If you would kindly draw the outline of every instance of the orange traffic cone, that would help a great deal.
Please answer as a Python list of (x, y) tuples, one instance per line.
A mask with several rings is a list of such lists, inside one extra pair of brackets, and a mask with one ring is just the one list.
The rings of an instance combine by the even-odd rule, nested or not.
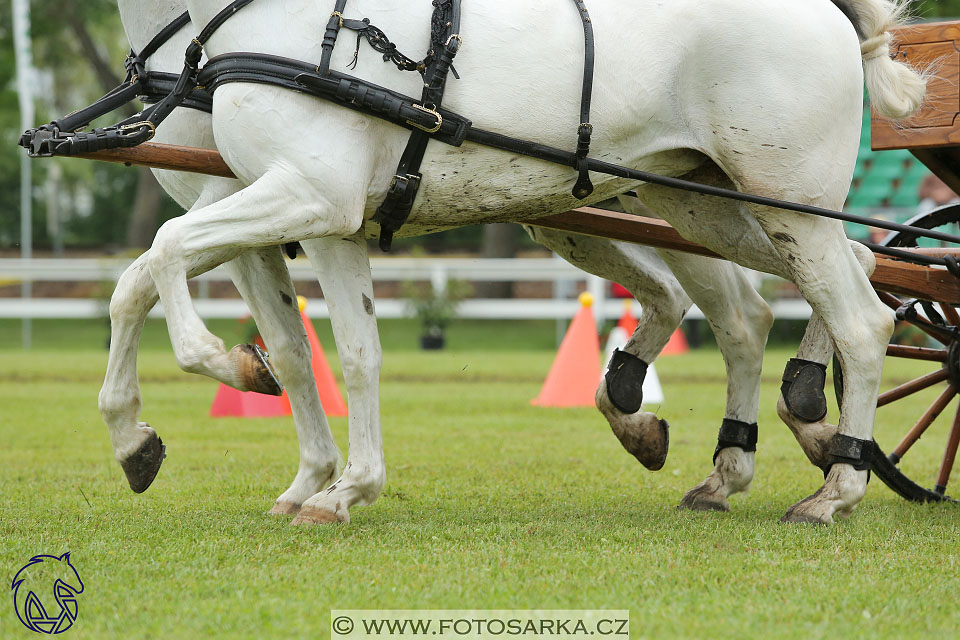
[(660, 356), (666, 356), (681, 355), (689, 351), (689, 346), (682, 329), (678, 327), (672, 335), (668, 342), (660, 354)]
[(530, 402), (536, 406), (561, 407), (593, 406), (595, 393), (601, 373), (600, 366), (600, 343), (596, 324), (591, 308), (593, 297), (588, 293), (582, 293), (579, 299), (581, 307), (573, 319), (561, 344), (549, 373), (537, 398)]
[(307, 301), (305, 297), (298, 295), (298, 302), (303, 322), (308, 338), (312, 353), (312, 367), (324, 413), (328, 416), (348, 416), (348, 409), (326, 358), (312, 322), (305, 312)]
[[(285, 391), (281, 397), (249, 392), (243, 392), (221, 383), (210, 410), (211, 417), (270, 417), (287, 416), (292, 414), (288, 396)], [(298, 299), (300, 311), (312, 353), (312, 367), (324, 413), (329, 416), (347, 416), (347, 408), (311, 321), (305, 313), (306, 299), (301, 296)]]

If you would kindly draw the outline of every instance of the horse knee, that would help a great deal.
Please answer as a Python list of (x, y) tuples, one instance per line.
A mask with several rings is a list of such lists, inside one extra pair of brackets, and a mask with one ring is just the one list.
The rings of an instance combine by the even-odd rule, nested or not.
[(378, 342), (365, 346), (349, 346), (341, 349), (339, 354), (345, 382), (350, 386), (367, 386), (376, 382), (378, 378), (382, 364), (382, 351)]

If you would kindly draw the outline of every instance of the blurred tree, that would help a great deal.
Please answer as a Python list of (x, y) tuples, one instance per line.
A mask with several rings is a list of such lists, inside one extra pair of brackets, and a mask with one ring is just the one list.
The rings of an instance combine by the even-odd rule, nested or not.
[[(55, 199), (65, 218), (64, 231), (67, 244), (73, 246), (148, 247), (160, 220), (182, 213), (178, 206), (165, 197), (149, 170), (132, 170), (121, 166), (64, 159), (52, 159), (34, 162), (34, 241), (39, 247), (50, 244), (49, 230), (44, 222), (48, 203)], [(40, 70), (38, 92), (38, 124), (90, 103), (122, 81), (123, 61), (128, 47), (114, 0), (31, 0), (34, 63)], [(0, 14), (0, 179), (0, 246), (13, 246), (19, 239), (19, 149), (15, 144), (21, 132), (16, 101), (10, 10), (5, 8)], [(56, 192), (41, 197), (48, 167), (58, 163), (62, 176)], [(94, 126), (113, 123), (125, 114), (117, 112), (101, 119)], [(132, 104), (126, 113), (134, 113), (137, 107)]]

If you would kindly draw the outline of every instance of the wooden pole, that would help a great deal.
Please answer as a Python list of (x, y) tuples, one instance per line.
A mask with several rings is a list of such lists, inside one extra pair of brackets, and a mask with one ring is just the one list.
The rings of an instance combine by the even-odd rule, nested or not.
[(228, 178), (236, 177), (223, 160), (219, 152), (213, 150), (147, 142), (135, 147), (107, 150), (73, 156), (79, 158), (90, 159), (124, 164), (128, 166), (135, 165), (170, 170), (184, 171)]
[[(587, 207), (524, 222), (535, 226), (539, 226), (719, 258), (718, 254), (700, 245), (687, 240), (663, 220)], [(185, 171), (229, 178), (235, 177), (218, 152), (211, 150), (148, 142), (135, 147), (110, 150), (75, 156), (83, 158), (163, 169)], [(944, 270), (910, 263), (876, 253), (877, 267), (870, 280), (876, 288), (885, 291), (953, 304), (960, 304), (960, 280)], [(929, 252), (942, 256), (943, 249)]]

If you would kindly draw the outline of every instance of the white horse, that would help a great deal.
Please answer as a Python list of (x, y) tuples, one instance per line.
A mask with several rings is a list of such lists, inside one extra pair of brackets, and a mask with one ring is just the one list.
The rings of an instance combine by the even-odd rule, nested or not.
[[(301, 375), (305, 361), (304, 335), (289, 304), (277, 305), (269, 293), (266, 302), (258, 291), (290, 291), (285, 300), (292, 298), (292, 287), (275, 249), (265, 248), (241, 256), (230, 263), (231, 273), (254, 312), (290, 391), (301, 444), (301, 466), (293, 485), (276, 502), (273, 513), (296, 513), (303, 501), (324, 487), (338, 458), (311, 380)], [(769, 308), (752, 289), (739, 266), (721, 261), (667, 251), (662, 253), (709, 319), (728, 366), (730, 383), (726, 419), (751, 423), (756, 421), (761, 352), (771, 320)], [(142, 267), (146, 254), (121, 278), (112, 302), (113, 344), (99, 406), (110, 429), (117, 456), (136, 491), (146, 489), (160, 461), (159, 439), (148, 425), (137, 422), (140, 404), (136, 375), (136, 343), (143, 320), (158, 298), (151, 279)], [(639, 326), (624, 350), (647, 363), (652, 363), (692, 303), (668, 268), (651, 248), (545, 229), (528, 228), (529, 233), (572, 263), (601, 276), (622, 282), (644, 303)], [(650, 412), (625, 413), (612, 405), (604, 384), (599, 385), (597, 403), (625, 447), (651, 470), (661, 468), (667, 452), (667, 425)], [(120, 0), (121, 16), (134, 50), (140, 50), (151, 37), (186, 8), (183, 1), (143, 6)], [(182, 206), (207, 202), (243, 187), (238, 181), (165, 171), (155, 172), (164, 187)], [(753, 465), (738, 465), (736, 475), (719, 465), (706, 483), (688, 492), (681, 504), (693, 508), (728, 508), (726, 497), (749, 486)], [(189, 146), (212, 147), (211, 117), (195, 110), (179, 109), (162, 125), (159, 140)], [(195, 29), (185, 28), (148, 60), (148, 71), (177, 71), (181, 55)], [(262, 388), (255, 357), (244, 362), (246, 375), (236, 375), (237, 365), (207, 372), (240, 389)], [(311, 255), (320, 255), (332, 311), (340, 310), (335, 283), (336, 265), (322, 258), (324, 240), (304, 242)], [(235, 349), (229, 357), (236, 358), (247, 355)], [(635, 199), (624, 199), (626, 206), (635, 206)]]
[[(678, 1), (667, 8), (641, 3), (628, 9), (598, 0), (592, 8), (600, 62), (595, 104), (595, 150), (623, 164), (677, 175), (693, 172), (701, 178), (759, 193), (836, 207), (842, 203), (853, 167), (859, 123), (861, 74), (857, 41), (849, 22), (829, 3), (719, 2), (706, 6)], [(206, 269), (247, 248), (311, 237), (354, 237), (383, 196), (407, 134), (387, 124), (310, 98), (269, 87), (234, 84), (217, 90), (213, 125), (220, 150), (248, 188), (163, 226), (148, 262), (166, 308), (177, 359), (190, 369), (215, 371), (226, 356), (222, 344), (210, 335), (191, 308), (185, 274)], [(869, 439), (884, 338), (890, 327), (837, 223), (749, 206), (722, 204), (645, 185), (640, 197), (687, 235), (732, 258), (791, 277), (825, 321), (846, 370), (857, 379), (845, 396), (839, 431)], [(481, 126), (563, 147), (569, 137), (566, 123), (577, 117), (579, 79), (557, 69), (574, 68), (582, 40), (575, 12), (565, 15), (558, 1), (513, 6), (503, 1), (485, 15), (465, 6), (464, 33), (482, 47), (465, 47), (456, 64), (464, 80), (451, 86), (446, 104)], [(467, 144), (462, 150), (431, 145), (424, 168), (425, 182), (407, 232), (490, 220), (527, 220), (575, 205), (567, 194), (572, 178), (566, 169)], [(301, 59), (319, 59), (318, 32), (329, 16), (301, 2), (287, 2), (284, 12), (264, 1), (243, 9), (207, 45), (211, 54), (254, 48)], [(384, 477), (378, 422), (351, 418), (351, 457), (344, 475), (330, 489), (304, 502), (298, 521), (347, 520), (349, 506), (374, 499)], [(875, 104), (896, 102), (892, 88), (907, 94), (904, 71), (888, 61), (882, 31), (893, 20), (889, 3), (852, 2), (864, 47)], [(790, 510), (790, 518), (829, 522), (834, 514), (847, 515), (861, 498), (866, 474), (837, 463), (819, 493)], [(428, 7), (405, 6), (403, 13), (359, 0), (348, 7), (388, 31), (404, 51), (424, 41)], [(389, 72), (373, 55), (361, 59), (356, 75), (414, 94), (417, 81)], [(296, 148), (277, 147), (271, 136), (292, 122), (312, 123), (298, 135)], [(604, 177), (598, 183), (594, 201), (636, 184)], [(222, 7), (217, 2), (190, 1), (194, 19), (201, 24)], [(660, 61), (627, 77), (625, 64), (652, 50)], [(357, 362), (374, 389), (380, 353), (376, 347), (372, 361)], [(536, 25), (523, 38), (505, 38), (503, 25)], [(901, 116), (915, 107), (923, 84), (916, 81), (914, 95), (900, 106)], [(351, 54), (340, 46), (333, 61), (342, 68)], [(508, 76), (525, 91), (502, 86)], [(749, 78), (736, 70), (749, 59)], [(507, 73), (506, 60), (524, 63)], [(370, 277), (348, 273), (346, 279)]]

